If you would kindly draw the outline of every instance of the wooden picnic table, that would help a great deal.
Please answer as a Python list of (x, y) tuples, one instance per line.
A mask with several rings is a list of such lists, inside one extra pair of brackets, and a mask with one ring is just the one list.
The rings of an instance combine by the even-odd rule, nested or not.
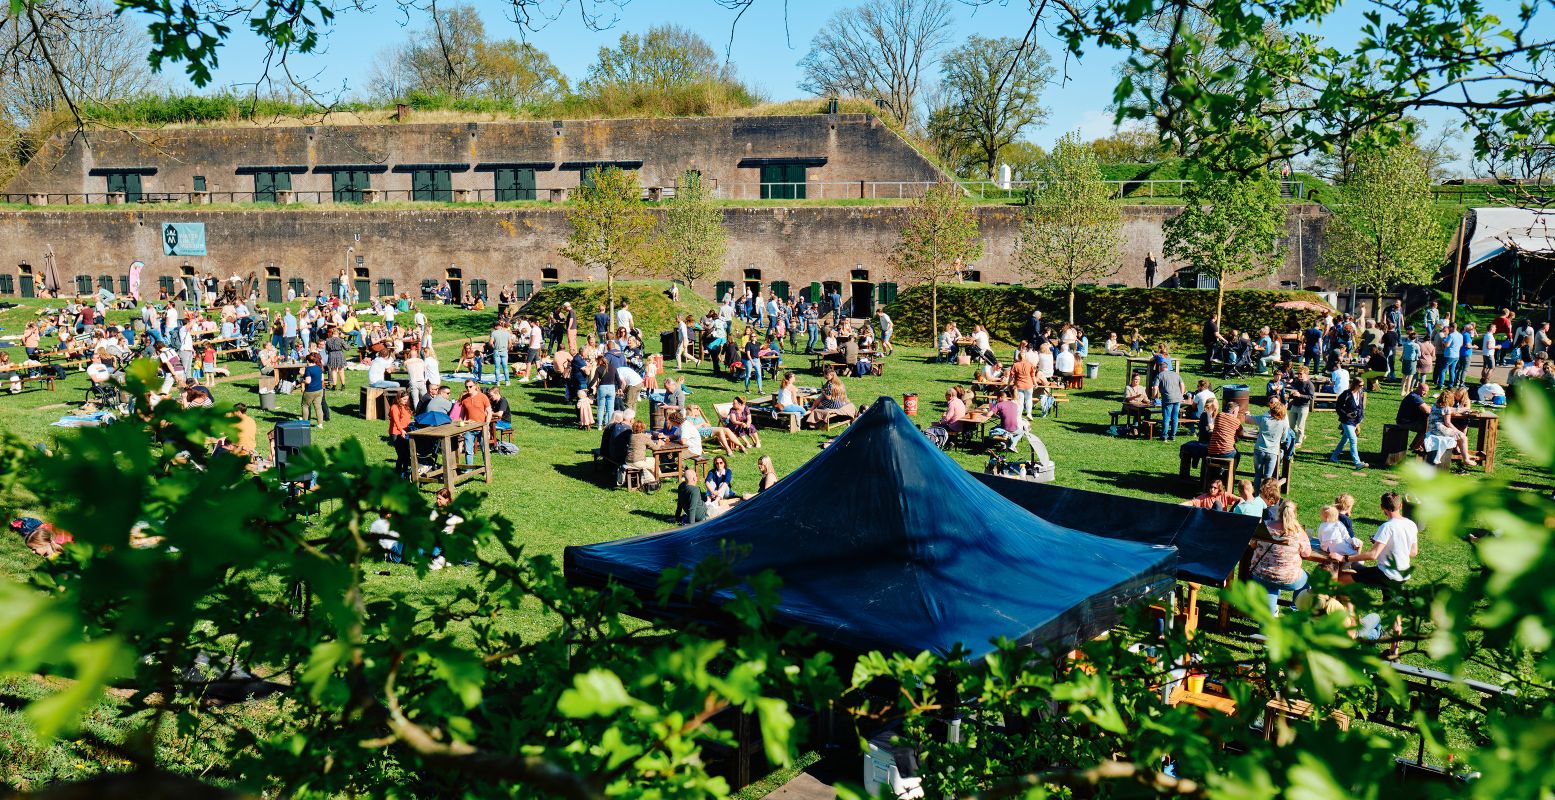
[(1471, 411), (1467, 413), (1453, 415), (1452, 420), (1454, 425), (1465, 431), (1466, 436), (1472, 428), (1476, 433), (1473, 452), (1480, 460), (1486, 474), (1493, 474), (1495, 466), (1495, 456), (1497, 448), (1499, 421), (1498, 415), (1488, 411)]
[(666, 438), (661, 439), (657, 438), (650, 441), (648, 449), (653, 456), (658, 476), (662, 476), (664, 472), (663, 463), (664, 459), (673, 459), (674, 468), (671, 473), (679, 480), (684, 470), (683, 461), (687, 447), (681, 442)]
[(306, 368), (307, 364), (300, 362), (282, 362), (275, 365), (275, 377), (277, 381), (289, 381), (293, 383), (300, 382), (302, 372)]
[[(441, 449), (441, 465), (423, 474), (414, 467), (410, 474), (411, 481), (416, 485), (441, 481), (451, 493), (459, 484), (478, 477), (489, 484), (492, 478), (491, 471), (489, 426), (483, 432), (480, 424), (459, 421), (410, 431), (413, 453), (422, 453), (421, 442), (429, 442)], [(459, 463), (456, 439), (473, 431), (481, 432), (478, 437), (481, 457), (479, 464), (466, 465)]]
[(1129, 384), (1133, 375), (1137, 373), (1145, 377), (1147, 386), (1150, 375), (1150, 366), (1154, 360), (1154, 355), (1148, 357), (1130, 356), (1125, 357), (1124, 383), (1125, 389)]

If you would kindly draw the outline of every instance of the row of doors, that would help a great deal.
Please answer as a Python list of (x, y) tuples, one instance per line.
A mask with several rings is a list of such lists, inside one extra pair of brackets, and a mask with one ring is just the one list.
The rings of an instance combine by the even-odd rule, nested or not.
[[(825, 303), (833, 293), (841, 295), (845, 307), (854, 318), (873, 316), (876, 306), (894, 304), (897, 294), (897, 284), (890, 282), (874, 283), (866, 280), (856, 279), (843, 284), (837, 281), (812, 282), (799, 290), (799, 296), (807, 302)], [(785, 301), (792, 298), (791, 285), (786, 281), (772, 281), (766, 288)], [(720, 281), (715, 286), (714, 300), (719, 300), (734, 291), (736, 283), (732, 281)], [(761, 282), (757, 280), (742, 281), (744, 289), (748, 289), (754, 296), (761, 297), (765, 291)]]

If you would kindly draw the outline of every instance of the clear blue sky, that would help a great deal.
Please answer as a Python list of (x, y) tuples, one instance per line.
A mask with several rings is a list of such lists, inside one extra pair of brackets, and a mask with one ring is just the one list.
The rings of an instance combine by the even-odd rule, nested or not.
[[(808, 49), (812, 37), (832, 13), (848, 4), (834, 0), (787, 0), (786, 14), (783, 0), (758, 0), (733, 29), (730, 57), (740, 76), (776, 101), (808, 96), (797, 87), (802, 77), (797, 64)], [(565, 14), (527, 39), (546, 52), (571, 81), (581, 80), (601, 46), (613, 45), (623, 32), (641, 33), (655, 24), (674, 23), (699, 33), (721, 53), (729, 43), (735, 15), (710, 0), (631, 0), (620, 8), (615, 26), (596, 32), (585, 27), (578, 17), (576, 0), (569, 0)], [(365, 87), (374, 58), (388, 45), (403, 41), (426, 22), (424, 14), (410, 20), (409, 27), (391, 0), (378, 0), (378, 10), (366, 15), (347, 12), (339, 17), (324, 54), (294, 60), (293, 72), (300, 77), (314, 77), (313, 84), (323, 90), (356, 92)], [(1068, 81), (1049, 88), (1043, 104), (1051, 111), (1047, 124), (1027, 132), (1025, 137), (1046, 147), (1068, 130), (1079, 129), (1090, 138), (1111, 132), (1111, 118), (1104, 109), (1111, 92), (1116, 54), (1098, 53), (1087, 57), (1083, 70), (1071, 63)], [(955, 25), (952, 43), (974, 33), (986, 36), (1023, 36), (1031, 18), (1026, 0), (980, 5), (953, 3)], [(215, 77), (216, 87), (253, 82), (263, 53), (255, 39), (244, 31), (235, 31), (224, 50)], [(521, 30), (502, 15), (508, 5), (490, 0), (471, 0), (481, 12), (490, 36), (520, 38)], [(1045, 41), (1050, 54), (1058, 52), (1056, 43)], [(186, 87), (180, 76), (168, 75), (172, 82)]]
[[(724, 9), (713, 0), (629, 0), (618, 8), (613, 26), (595, 32), (580, 22), (577, 0), (550, 0), (548, 6), (565, 8), (560, 17), (538, 32), (526, 34), (529, 41), (545, 51), (574, 83), (581, 79), (601, 47), (614, 44), (624, 32), (641, 33), (656, 24), (674, 23), (699, 33), (721, 53), (733, 42), (728, 54), (740, 77), (776, 101), (808, 96), (797, 87), (802, 76), (797, 64), (807, 51), (812, 37), (832, 13), (852, 3), (841, 0), (757, 0), (734, 28), (735, 12)], [(420, 11), (407, 20), (393, 0), (377, 0), (378, 8), (368, 13), (342, 12), (322, 53), (293, 59), (293, 73), (326, 93), (337, 92), (348, 98), (363, 92), (375, 58), (388, 46), (404, 41), (427, 22)], [(1106, 135), (1113, 130), (1111, 113), (1105, 111), (1116, 81), (1117, 52), (1100, 50), (1088, 52), (1081, 63), (1063, 58), (1058, 42), (1039, 33), (1039, 41), (1054, 57), (1058, 77), (1043, 95), (1048, 120), (1025, 131), (1023, 138), (1048, 148), (1065, 132), (1078, 130), (1086, 139)], [(996, 0), (986, 3), (954, 1), (952, 44), (974, 33), (985, 36), (1022, 36), (1030, 23), (1028, 0)], [(253, 83), (263, 54), (254, 36), (238, 29), (224, 48), (213, 86)], [(1364, 4), (1349, 3), (1327, 20), (1322, 33), (1343, 48), (1354, 44)], [(497, 0), (470, 0), (480, 11), (492, 38), (522, 38), (525, 32), (502, 15), (509, 6)], [(1460, 171), (1468, 171), (1468, 142), (1455, 143)], [(1445, 114), (1432, 114), (1427, 120), (1433, 128), (1457, 122)], [(188, 89), (180, 75), (168, 75), (169, 83)], [(1507, 6), (1513, 0), (1490, 0), (1493, 7)], [(597, 7), (612, 9), (611, 0), (598, 0)]]

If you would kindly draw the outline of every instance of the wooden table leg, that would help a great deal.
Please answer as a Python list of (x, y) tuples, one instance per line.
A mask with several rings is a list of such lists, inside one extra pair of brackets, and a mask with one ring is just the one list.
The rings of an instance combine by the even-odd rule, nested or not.
[(1493, 474), (1495, 466), (1495, 458), (1498, 435), (1499, 418), (1487, 418), (1482, 421), (1479, 432), (1479, 448), (1482, 453), (1482, 463), (1486, 474)]
[(452, 496), (455, 485), (454, 480), (457, 468), (456, 464), (457, 452), (452, 445), (453, 439), (459, 435), (458, 433), (441, 437), (444, 461), (443, 466), (443, 475), (445, 487)]
[(484, 482), (488, 484), (492, 482), (492, 477), (490, 455), (490, 436), (495, 430), (494, 425), (489, 425), (482, 430), (480, 437), (481, 445), (482, 469), (484, 476)]

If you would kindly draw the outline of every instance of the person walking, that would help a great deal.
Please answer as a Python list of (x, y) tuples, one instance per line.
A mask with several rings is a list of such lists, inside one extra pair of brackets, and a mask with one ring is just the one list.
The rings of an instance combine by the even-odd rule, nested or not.
[(505, 320), (499, 319), (488, 336), (496, 379), (500, 385), (510, 385), (509, 355), (513, 342), (512, 333), (509, 329), (509, 323)]
[(324, 423), (323, 401), (325, 373), (319, 353), (309, 353), (306, 359), (307, 364), (301, 377), (302, 391), (301, 418), (305, 421), (316, 421), (317, 426), (322, 430)]
[(1147, 252), (1144, 262), (1144, 271), (1145, 285), (1146, 289), (1154, 287), (1157, 273), (1157, 262), (1152, 252)]
[(1361, 461), (1358, 451), (1358, 428), (1364, 418), (1365, 397), (1362, 378), (1351, 378), (1348, 390), (1337, 396), (1336, 411), (1340, 427), (1340, 439), (1330, 456), (1329, 461), (1338, 463), (1340, 454), (1348, 447), (1353, 467), (1357, 470), (1365, 469), (1365, 464)]
[(1162, 441), (1173, 441), (1177, 432), (1181, 406), (1184, 394), (1184, 384), (1179, 374), (1168, 366), (1158, 372), (1152, 382), (1152, 395), (1161, 403), (1162, 417)]

